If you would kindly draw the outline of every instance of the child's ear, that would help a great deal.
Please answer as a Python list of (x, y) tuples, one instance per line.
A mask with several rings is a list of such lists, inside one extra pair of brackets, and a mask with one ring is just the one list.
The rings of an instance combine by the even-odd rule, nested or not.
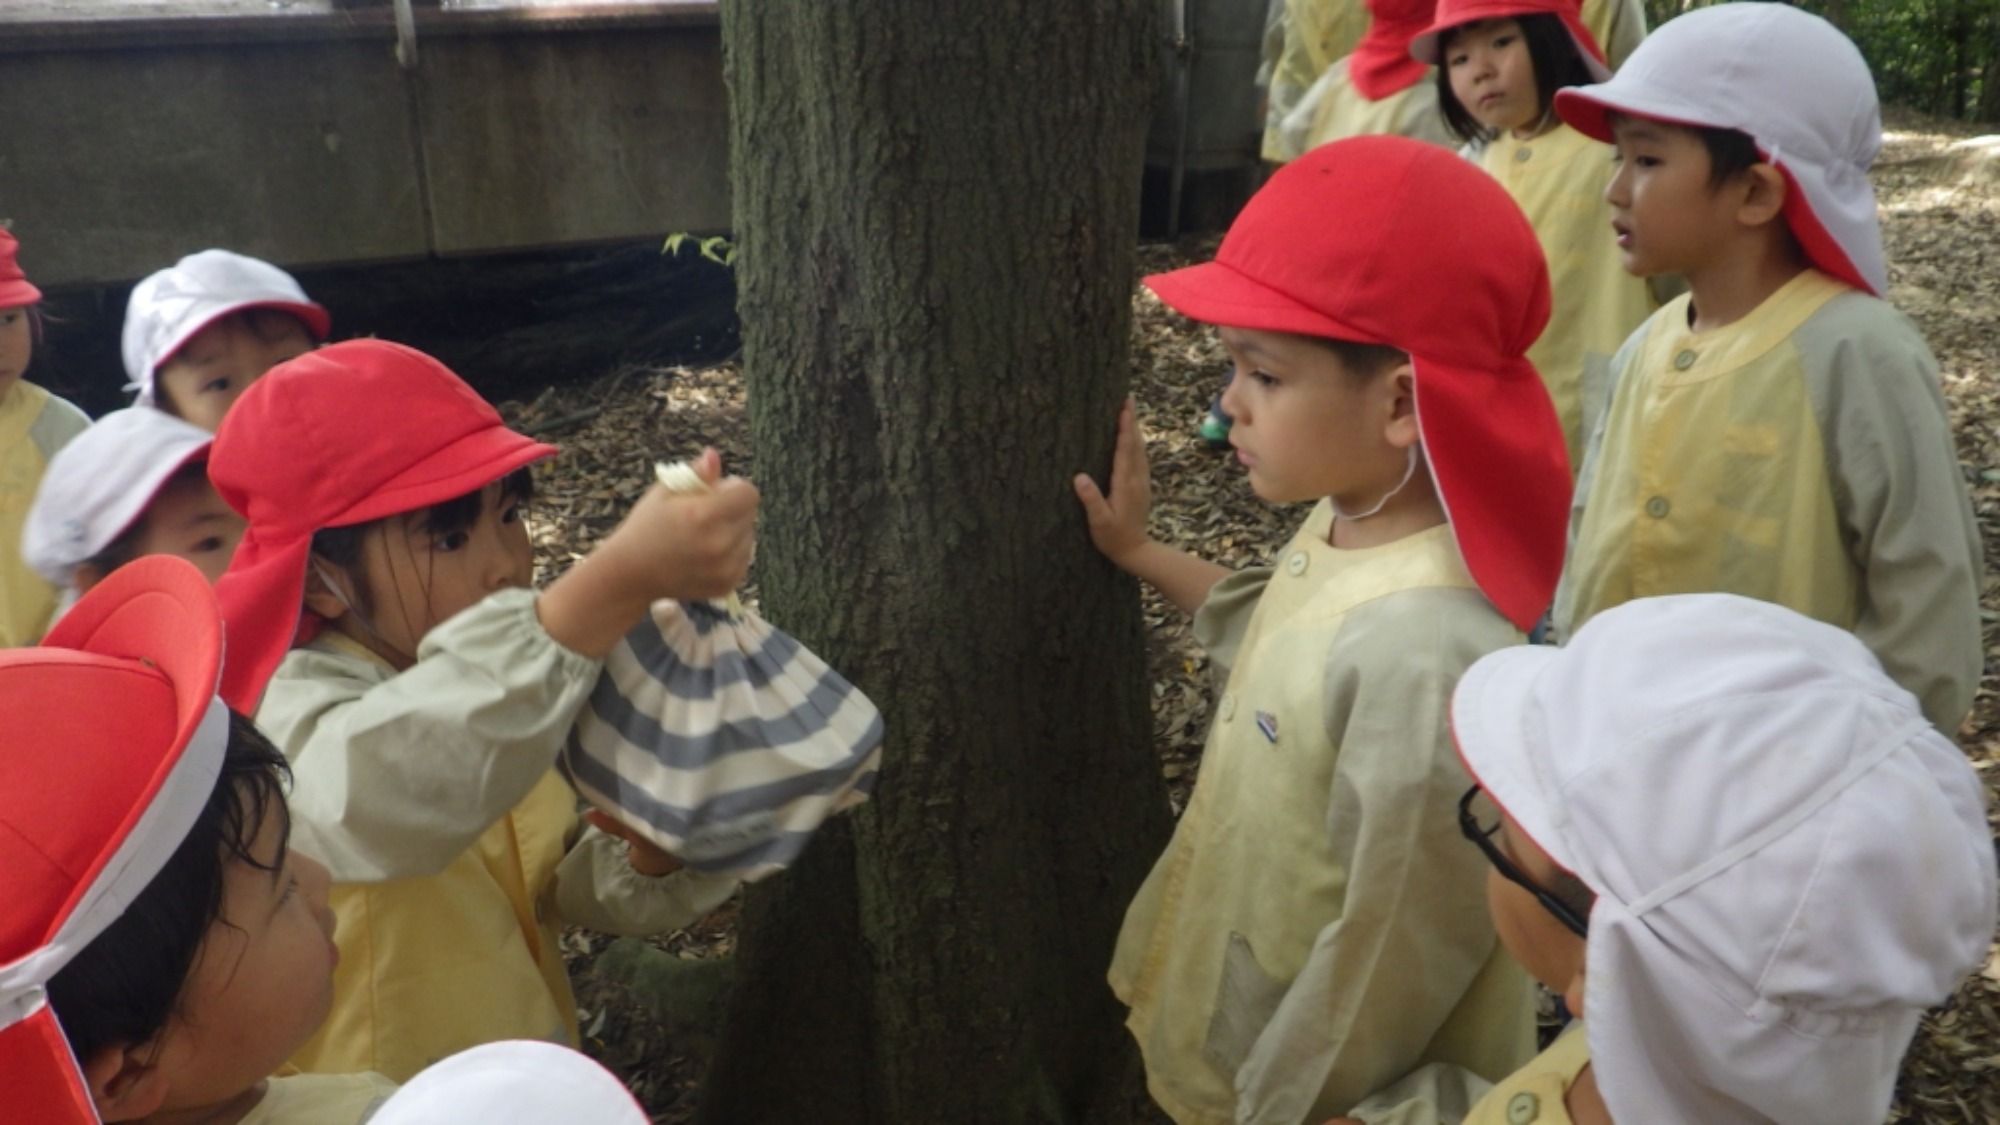
[(1390, 444), (1398, 448), (1408, 448), (1422, 440), (1416, 413), (1413, 364), (1407, 358), (1389, 370), (1383, 380), (1389, 391), (1388, 427), (1385, 435)]
[(312, 556), (307, 569), (304, 592), (305, 607), (328, 621), (336, 620), (348, 611), (348, 605), (327, 584), (326, 575), (332, 575), (336, 581), (346, 581), (347, 577), (343, 569), (316, 556)]
[(156, 1042), (102, 1048), (82, 1063), (83, 1076), (100, 1116), (106, 1123), (142, 1120), (158, 1111), (170, 1090), (170, 1084), (160, 1060), (160, 1043)]
[(1753, 165), (1743, 173), (1742, 194), (1737, 210), (1737, 218), (1743, 225), (1755, 227), (1782, 220), (1784, 206), (1789, 193), (1789, 185), (1780, 170), (1769, 163), (1760, 162)]

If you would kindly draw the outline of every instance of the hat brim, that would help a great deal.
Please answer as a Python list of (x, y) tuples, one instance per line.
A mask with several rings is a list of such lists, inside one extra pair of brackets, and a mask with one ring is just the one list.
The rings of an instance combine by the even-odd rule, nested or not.
[(1563, 869), (1575, 872), (1578, 863), (1559, 828), (1557, 789), (1544, 753), (1536, 744), (1535, 690), (1542, 677), (1564, 655), (1561, 649), (1544, 645), (1521, 645), (1492, 652), (1476, 661), (1462, 676), (1451, 699), (1450, 712), (1455, 745), (1467, 771), (1509, 818)]
[(0, 308), (13, 308), (35, 304), (41, 301), (43, 297), (42, 291), (24, 278), (13, 282), (0, 282)]
[(1442, 66), (1440, 44), (1445, 33), (1466, 24), (1485, 20), (1517, 18), (1525, 15), (1554, 14), (1562, 21), (1586, 68), (1596, 81), (1601, 83), (1610, 79), (1612, 74), (1601, 48), (1579, 18), (1568, 13), (1552, 13), (1542, 9), (1502, 2), (1489, 4), (1472, 11), (1462, 10), (1451, 17), (1451, 23), (1435, 22), (1411, 39), (1409, 51), (1412, 58), (1427, 65)]
[(178, 733), (174, 752), (178, 753), (205, 717), (211, 700), (215, 698), (223, 654), (223, 631), (213, 588), (193, 564), (174, 556), (143, 556), (111, 573), (73, 606), (46, 636), (41, 645), (141, 661), (157, 666), (174, 686)]
[(1143, 282), (1163, 303), (1194, 320), (1208, 324), (1255, 330), (1282, 332), (1368, 344), (1388, 344), (1379, 335), (1327, 315), (1221, 261), (1212, 261), (1144, 278)]

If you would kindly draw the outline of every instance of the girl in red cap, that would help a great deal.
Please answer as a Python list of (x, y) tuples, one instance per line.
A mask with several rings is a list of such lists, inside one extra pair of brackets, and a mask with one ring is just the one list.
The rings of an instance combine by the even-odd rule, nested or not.
[(1217, 327), (1237, 369), (1224, 404), (1237, 420), (1229, 436), (1260, 498), (1319, 503), (1273, 567), (1233, 573), (1147, 537), (1148, 466), (1129, 408), (1122, 414), (1108, 498), (1084, 475), (1075, 480), (1096, 546), (1194, 616), (1196, 635), (1229, 673), (1193, 795), (1167, 850), (1129, 908), (1110, 971), (1159, 1104), (1180, 1123), (1326, 1121), (1422, 1062), (1445, 1060), (1489, 1077), (1507, 1074), (1533, 1054), (1532, 985), (1500, 947), (1481, 907), (1485, 872), (1460, 842), (1454, 805), (1468, 783), (1446, 728), (1450, 690), (1478, 656), (1519, 642), (1549, 604), (1561, 563), (1571, 481), (1555, 410), (1525, 351), (1548, 319), (1548, 280), (1533, 230), (1494, 180), (1446, 149), (1402, 138), (1366, 137), (1326, 144), (1280, 170), (1243, 210), (1211, 263), (1146, 279), (1168, 305)]
[(39, 639), (50, 623), (60, 591), (26, 564), (20, 551), (23, 527), (50, 457), (90, 425), (88, 417), (67, 401), (23, 380), (39, 330), (40, 290), (29, 282), (18, 263), (18, 242), (11, 233), (0, 227), (0, 648), (28, 645)]
[(1437, 85), (1444, 122), (1520, 205), (1535, 230), (1548, 262), (1553, 302), (1549, 327), (1529, 353), (1559, 410), (1573, 467), (1581, 463), (1583, 404), (1611, 355), (1659, 304), (1648, 281), (1626, 272), (1600, 196), (1611, 172), (1612, 149), (1565, 125), (1553, 109), (1557, 90), (1609, 78), (1600, 47), (1578, 14), (1576, 0), (1440, 0), (1432, 25), (1410, 43), (1413, 58), (1439, 65)]
[(580, 826), (574, 793), (552, 766), (607, 652), (659, 598), (715, 597), (735, 588), (748, 566), (757, 493), (745, 480), (722, 479), (712, 450), (698, 464), (714, 491), (697, 498), (652, 490), (590, 556), (538, 594), (530, 586), (532, 556), (522, 517), (528, 466), (556, 451), (511, 431), (480, 397), (436, 360), (395, 344), (365, 339), (336, 344), (279, 365), (248, 389), (228, 414), (211, 450), (210, 477), (249, 525), (218, 591), (230, 632), (223, 697), (255, 714), (292, 763), (294, 843), (330, 868), (341, 958), (331, 1018), (293, 1060), (307, 1072), (378, 1071), (400, 1082), (442, 1056), (493, 1039), (530, 1038), (577, 1044), (575, 1009), (558, 941), (565, 922), (628, 935), (682, 927), (725, 900), (734, 882), (676, 870), (666, 855), (633, 839), (627, 856), (607, 819)]

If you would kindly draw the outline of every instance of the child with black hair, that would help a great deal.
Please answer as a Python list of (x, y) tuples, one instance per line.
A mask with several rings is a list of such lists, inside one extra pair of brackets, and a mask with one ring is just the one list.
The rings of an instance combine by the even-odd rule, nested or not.
[(1424, 1061), (1445, 1061), (1497, 1079), (1532, 1052), (1532, 990), (1477, 909), (1483, 871), (1459, 844), (1451, 806), (1465, 783), (1443, 719), (1451, 685), (1477, 656), (1520, 642), (1548, 604), (1559, 570), (1569, 479), (1555, 413), (1525, 351), (1548, 317), (1547, 279), (1533, 231), (1493, 179), (1444, 148), (1398, 137), (1358, 137), (1320, 146), (1278, 171), (1239, 214), (1213, 261), (1145, 280), (1168, 306), (1216, 326), (1237, 371), (1223, 403), (1238, 419), (1229, 437), (1260, 499), (1318, 503), (1272, 566), (1233, 572), (1150, 538), (1148, 462), (1129, 407), (1121, 416), (1108, 493), (1084, 475), (1074, 482), (1098, 550), (1194, 617), (1195, 634), (1228, 675), (1193, 794), (1170, 843), (1127, 911), (1108, 975), (1142, 1051), (1153, 1099), (1182, 1125), (1296, 1125), (1338, 1113)]
[(1773, 602), (1856, 633), (1947, 738), (1957, 735), (1984, 667), (1978, 608), (1982, 548), (1949, 427), (1936, 362), (1915, 326), (1882, 300), (1888, 281), (1868, 168), (1881, 144), (1874, 82), (1857, 48), (1827, 21), (1779, 3), (1730, 3), (1699, 9), (1663, 25), (1609, 83), (1561, 91), (1556, 108), (1576, 130), (1614, 143), (1620, 161), (1605, 193), (1625, 268), (1634, 275), (1683, 274), (1691, 292), (1660, 309), (1613, 357), (1608, 393), (1591, 417), (1571, 528), (1571, 548), (1554, 610), (1554, 636), (1572, 635), (1600, 612), (1638, 597), (1724, 591)]
[(90, 1125), (98, 1121), (204, 1122), (225, 1125), (357, 1125), (395, 1089), (379, 1075), (270, 1077), (321, 1022), (331, 1006), (335, 957), (324, 867), (288, 847), (284, 759), (254, 727), (215, 698), (222, 644), (220, 617), (208, 582), (184, 560), (159, 556), (137, 562), (98, 586), (52, 631), (44, 647), (0, 652), (0, 706), (9, 718), (8, 750), (0, 756), (0, 888), (8, 905), (0, 930), (0, 1093), (8, 1120), (47, 1125)]
[(249, 524), (230, 570), (217, 586), (232, 641), (223, 697), (255, 714), (292, 763), (295, 843), (330, 867), (341, 954), (333, 1016), (293, 1060), (311, 1072), (379, 1071), (400, 1082), (449, 1053), (511, 1037), (578, 1043), (575, 1009), (559, 943), (564, 922), (632, 936), (685, 926), (730, 896), (734, 880), (695, 874), (600, 812), (581, 825), (575, 795), (553, 764), (598, 679), (603, 657), (662, 597), (709, 598), (733, 590), (748, 568), (757, 493), (745, 480), (722, 480), (712, 451), (698, 466), (713, 492), (687, 497), (655, 487), (587, 558), (537, 594), (522, 507), (531, 486), (526, 467), (557, 452), (514, 432), (458, 377), (429, 356), (379, 340), (332, 344), (275, 367), (233, 406), (211, 451), (210, 478)]
[(1601, 380), (1610, 356), (1658, 305), (1648, 281), (1625, 272), (1600, 200), (1612, 153), (1608, 146), (1568, 127), (1556, 116), (1554, 105), (1558, 90), (1609, 78), (1599, 47), (1577, 14), (1576, 0), (1440, 0), (1433, 24), (1410, 43), (1413, 58), (1437, 64), (1437, 98), (1447, 130), (1508, 190), (1535, 229), (1549, 266), (1553, 304), (1549, 327), (1528, 353), (1547, 384), (1560, 414), (1573, 473), (1581, 460), (1584, 400)]
[(218, 248), (192, 254), (138, 282), (130, 296), (121, 336), (122, 355), (137, 406), (159, 410), (213, 433), (237, 398), (274, 365), (310, 351), (329, 338), (330, 313), (309, 298), (291, 274), (267, 262)]
[(25, 564), (21, 557), (21, 532), (49, 459), (91, 424), (87, 416), (72, 404), (22, 379), (40, 335), (40, 290), (29, 281), (18, 263), (18, 240), (0, 226), (0, 648), (33, 644), (48, 626), (58, 600), (58, 588)]
[(192, 562), (213, 582), (225, 572), (244, 527), (242, 518), (223, 503), (206, 476), (206, 463), (212, 435), (162, 411), (134, 406), (105, 415), (52, 457), (23, 528), (22, 555), (31, 567), (62, 590), (65, 605), (125, 564), (150, 554), (172, 554)]

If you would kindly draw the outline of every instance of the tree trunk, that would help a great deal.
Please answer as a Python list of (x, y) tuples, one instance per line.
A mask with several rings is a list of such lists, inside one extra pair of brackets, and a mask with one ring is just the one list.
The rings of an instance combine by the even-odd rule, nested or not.
[(722, 29), (732, 106), (733, 188), (750, 417), (764, 497), (758, 574), (766, 613), (844, 671), (884, 709), (889, 737), (874, 802), (821, 834), (797, 868), (750, 891), (741, 927), (737, 986), (703, 1098), (702, 1119), (722, 1123), (1126, 1122), (1148, 1115), (1134, 1052), (1104, 978), (1122, 912), (1168, 834), (1168, 814), (1147, 716), (1141, 620), (1133, 587), (1092, 551), (1068, 479), (1077, 469), (1107, 467), (1116, 407), (1128, 384), (1127, 348), (1143, 135), (1153, 90), (1154, 0), (725, 0)]

